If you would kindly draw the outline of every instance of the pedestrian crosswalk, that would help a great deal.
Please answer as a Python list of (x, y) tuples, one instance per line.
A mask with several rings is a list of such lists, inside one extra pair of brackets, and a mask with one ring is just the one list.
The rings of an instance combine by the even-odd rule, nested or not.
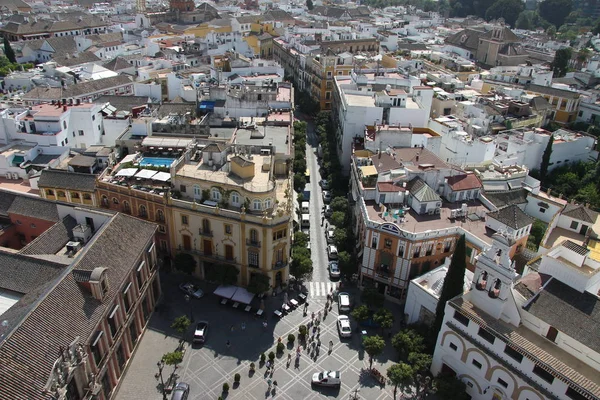
[(326, 298), (328, 294), (336, 291), (338, 283), (329, 281), (327, 282), (315, 282), (311, 281), (307, 283), (308, 293), (310, 298)]

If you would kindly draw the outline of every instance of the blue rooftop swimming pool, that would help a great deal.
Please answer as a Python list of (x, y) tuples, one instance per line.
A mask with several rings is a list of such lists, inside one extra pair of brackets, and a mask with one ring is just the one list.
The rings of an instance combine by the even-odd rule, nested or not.
[(169, 168), (176, 159), (177, 158), (155, 157), (144, 157), (142, 158), (141, 158), (139, 163), (140, 167), (150, 166), (157, 167), (165, 167)]

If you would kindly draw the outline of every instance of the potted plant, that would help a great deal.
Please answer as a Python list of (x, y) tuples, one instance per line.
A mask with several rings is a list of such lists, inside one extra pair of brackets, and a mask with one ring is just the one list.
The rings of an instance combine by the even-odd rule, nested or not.
[(276, 350), (278, 354), (279, 354), (283, 353), (285, 349), (285, 345), (281, 342), (280, 341), (277, 345)]
[(299, 337), (301, 338), (305, 338), (308, 332), (308, 327), (307, 329), (306, 325), (300, 325), (299, 330)]
[(263, 364), (265, 363), (266, 357), (265, 353), (262, 353), (260, 357), (260, 363)]
[(269, 360), (272, 362), (273, 362), (276, 356), (274, 352), (272, 351), (271, 351), (268, 356)]
[(226, 382), (225, 382), (222, 387), (222, 389), (223, 393), (227, 393), (229, 389), (230, 388), (228, 383)]
[(250, 372), (250, 373), (254, 373), (255, 371), (255, 363), (251, 362), (249, 366)]
[(293, 334), (289, 334), (287, 339), (289, 344), (290, 344), (294, 345), (293, 344), (295, 340), (295, 335)]
[(241, 379), (241, 377), (239, 373), (236, 373), (234, 376), (234, 383), (236, 386), (240, 386), (239, 385)]

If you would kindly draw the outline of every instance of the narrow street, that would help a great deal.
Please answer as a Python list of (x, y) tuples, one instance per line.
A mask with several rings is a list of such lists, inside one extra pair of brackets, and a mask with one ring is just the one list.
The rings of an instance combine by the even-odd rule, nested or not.
[(313, 120), (306, 119), (304, 115), (300, 114), (296, 118), (307, 123), (307, 138), (306, 159), (307, 167), (310, 172), (310, 182), (307, 182), (305, 189), (310, 191), (310, 231), (311, 257), (313, 264), (313, 271), (312, 278), (305, 284), (309, 290), (309, 296), (313, 298), (325, 298), (330, 289), (338, 282), (332, 282), (329, 277), (328, 268), (327, 243), (325, 235), (325, 225), (321, 226), (321, 211), (324, 204), (322, 196), (322, 190), (318, 183), (322, 179), (319, 170), (320, 168), (317, 156), (318, 141)]

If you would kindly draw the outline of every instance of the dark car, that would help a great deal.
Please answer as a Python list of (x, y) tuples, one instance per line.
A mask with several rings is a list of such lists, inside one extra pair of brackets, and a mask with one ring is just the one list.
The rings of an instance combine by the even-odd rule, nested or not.
[(185, 400), (188, 398), (189, 394), (189, 386), (188, 384), (183, 382), (179, 382), (173, 390), (171, 400)]

